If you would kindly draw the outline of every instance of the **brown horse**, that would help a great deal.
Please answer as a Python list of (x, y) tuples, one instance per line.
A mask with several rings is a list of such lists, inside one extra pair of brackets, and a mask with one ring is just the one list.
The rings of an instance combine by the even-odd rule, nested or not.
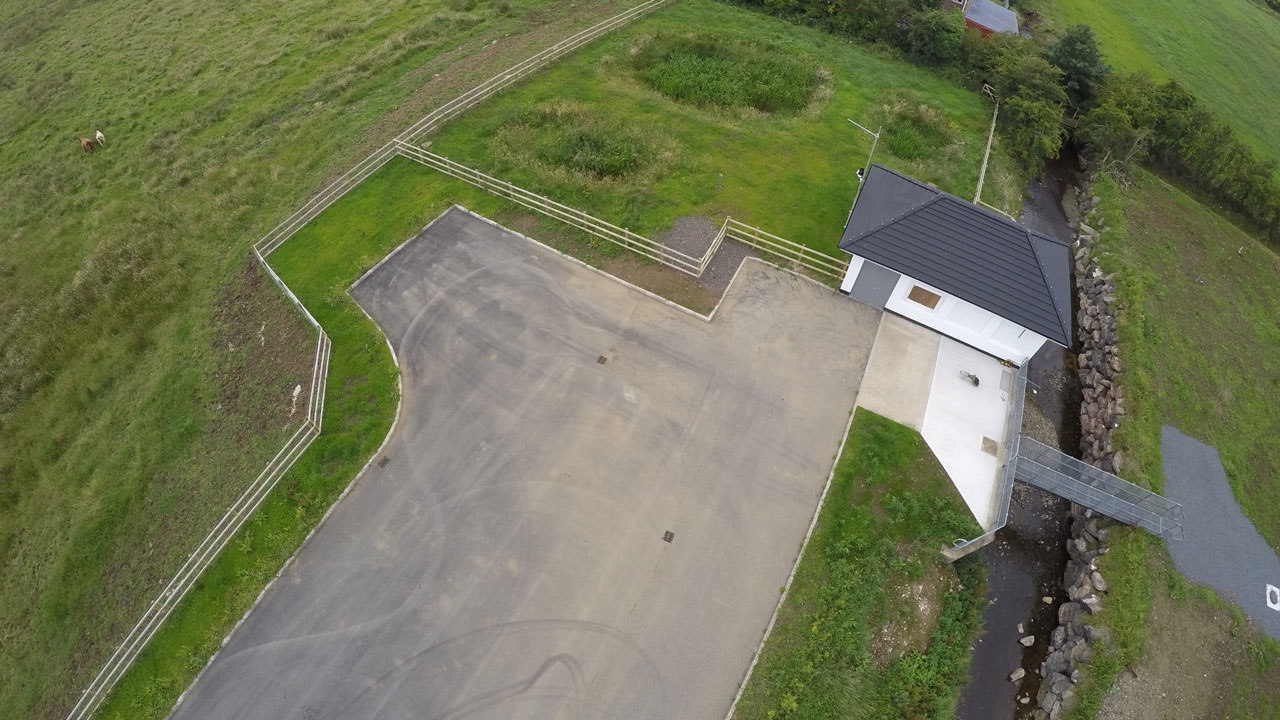
[(94, 152), (94, 144), (89, 138), (79, 137), (78, 140), (83, 150), (87, 152)]

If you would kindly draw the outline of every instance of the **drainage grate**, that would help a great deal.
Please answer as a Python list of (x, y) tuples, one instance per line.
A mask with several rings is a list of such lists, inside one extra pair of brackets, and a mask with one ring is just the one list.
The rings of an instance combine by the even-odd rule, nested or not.
[(669, 531), (664, 532), (663, 539), (666, 543), (672, 543), (674, 536), (674, 532), (667, 530)]
[(379, 468), (385, 467), (389, 461), (390, 457), (384, 455), (378, 462), (377, 464)]
[(597, 363), (602, 365), (606, 363), (607, 361), (607, 357), (602, 355), (597, 357)]

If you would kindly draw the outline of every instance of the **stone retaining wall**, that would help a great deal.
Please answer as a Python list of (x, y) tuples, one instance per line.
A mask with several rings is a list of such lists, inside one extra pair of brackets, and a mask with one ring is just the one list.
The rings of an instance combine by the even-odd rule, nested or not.
[[(1123, 455), (1113, 447), (1112, 435), (1124, 414), (1123, 391), (1115, 384), (1122, 367), (1115, 333), (1117, 312), (1123, 309), (1111, 275), (1104, 274), (1094, 258), (1094, 246), (1106, 223), (1097, 206), (1100, 198), (1092, 194), (1092, 175), (1079, 190), (1077, 200), (1080, 211), (1074, 263), (1077, 292), (1076, 330), (1080, 346), (1077, 370), (1082, 389), (1080, 458), (1108, 472), (1118, 473), (1123, 465)], [(1062, 583), (1068, 598), (1058, 609), (1058, 624), (1049, 637), (1049, 654), (1038, 670), (1042, 678), (1033, 716), (1036, 720), (1054, 720), (1076, 703), (1075, 685), (1082, 679), (1082, 667), (1093, 659), (1095, 641), (1101, 637), (1106, 643), (1107, 629), (1090, 624), (1091, 616), (1101, 611), (1108, 585), (1096, 568), (1095, 560), (1107, 552), (1108, 527), (1114, 522), (1072, 503), (1070, 535), (1067, 541), (1068, 562)]]

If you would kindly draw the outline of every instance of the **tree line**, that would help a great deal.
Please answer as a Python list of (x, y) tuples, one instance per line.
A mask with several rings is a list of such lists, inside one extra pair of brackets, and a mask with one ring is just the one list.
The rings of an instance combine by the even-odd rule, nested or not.
[(888, 47), (915, 62), (951, 74), (973, 88), (991, 84), (1001, 99), (999, 129), (1013, 155), (1032, 175), (1041, 172), (1046, 161), (1056, 157), (1069, 134), (1062, 124), (1064, 109), (1080, 115), (1074, 137), (1084, 156), (1107, 172), (1122, 176), (1136, 163), (1148, 164), (1236, 214), (1274, 243), (1280, 243), (1280, 189), (1274, 161), (1257, 159), (1249, 146), (1188, 89), (1174, 80), (1159, 84), (1144, 74), (1113, 73), (1102, 60), (1095, 37), (1088, 25), (1070, 26), (1048, 42), (999, 33), (984, 38), (966, 25), (959, 9), (940, 9), (936, 0), (737, 0), (745, 4), (869, 43)]

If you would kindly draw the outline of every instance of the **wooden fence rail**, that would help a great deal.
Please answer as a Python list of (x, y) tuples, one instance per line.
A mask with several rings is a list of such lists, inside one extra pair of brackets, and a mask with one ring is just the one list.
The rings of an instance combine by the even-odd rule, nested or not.
[[(318, 332), (307, 416), (286, 444), (231, 506), (143, 614), (83, 692), (67, 716), (67, 720), (86, 720), (92, 717), (130, 666), (204, 571), (240, 529), (291, 466), (321, 432), (331, 344), (329, 336), (268, 264), (267, 257), (310, 221), (398, 154), (403, 143), (420, 137), (533, 72), (606, 33), (666, 4), (671, 0), (649, 0), (609, 18), (540, 51), (430, 112), (337, 178), (252, 245), (260, 264)], [(674, 262), (682, 260), (671, 251)]]
[(848, 263), (828, 255), (730, 218), (726, 218), (715, 238), (701, 257), (695, 257), (581, 211), (488, 175), (439, 155), (403, 142), (394, 141), (400, 155), (582, 230), (586, 232), (695, 277), (702, 275), (725, 239), (730, 239), (751, 247), (764, 254), (764, 259), (786, 268), (803, 268), (824, 279), (840, 280)]
[(444, 157), (401, 142), (398, 147), (401, 155), (451, 176), (563, 222), (649, 258), (695, 276), (699, 275), (703, 266), (702, 258), (697, 258), (578, 210), (523, 189), (510, 183), (487, 175)]

